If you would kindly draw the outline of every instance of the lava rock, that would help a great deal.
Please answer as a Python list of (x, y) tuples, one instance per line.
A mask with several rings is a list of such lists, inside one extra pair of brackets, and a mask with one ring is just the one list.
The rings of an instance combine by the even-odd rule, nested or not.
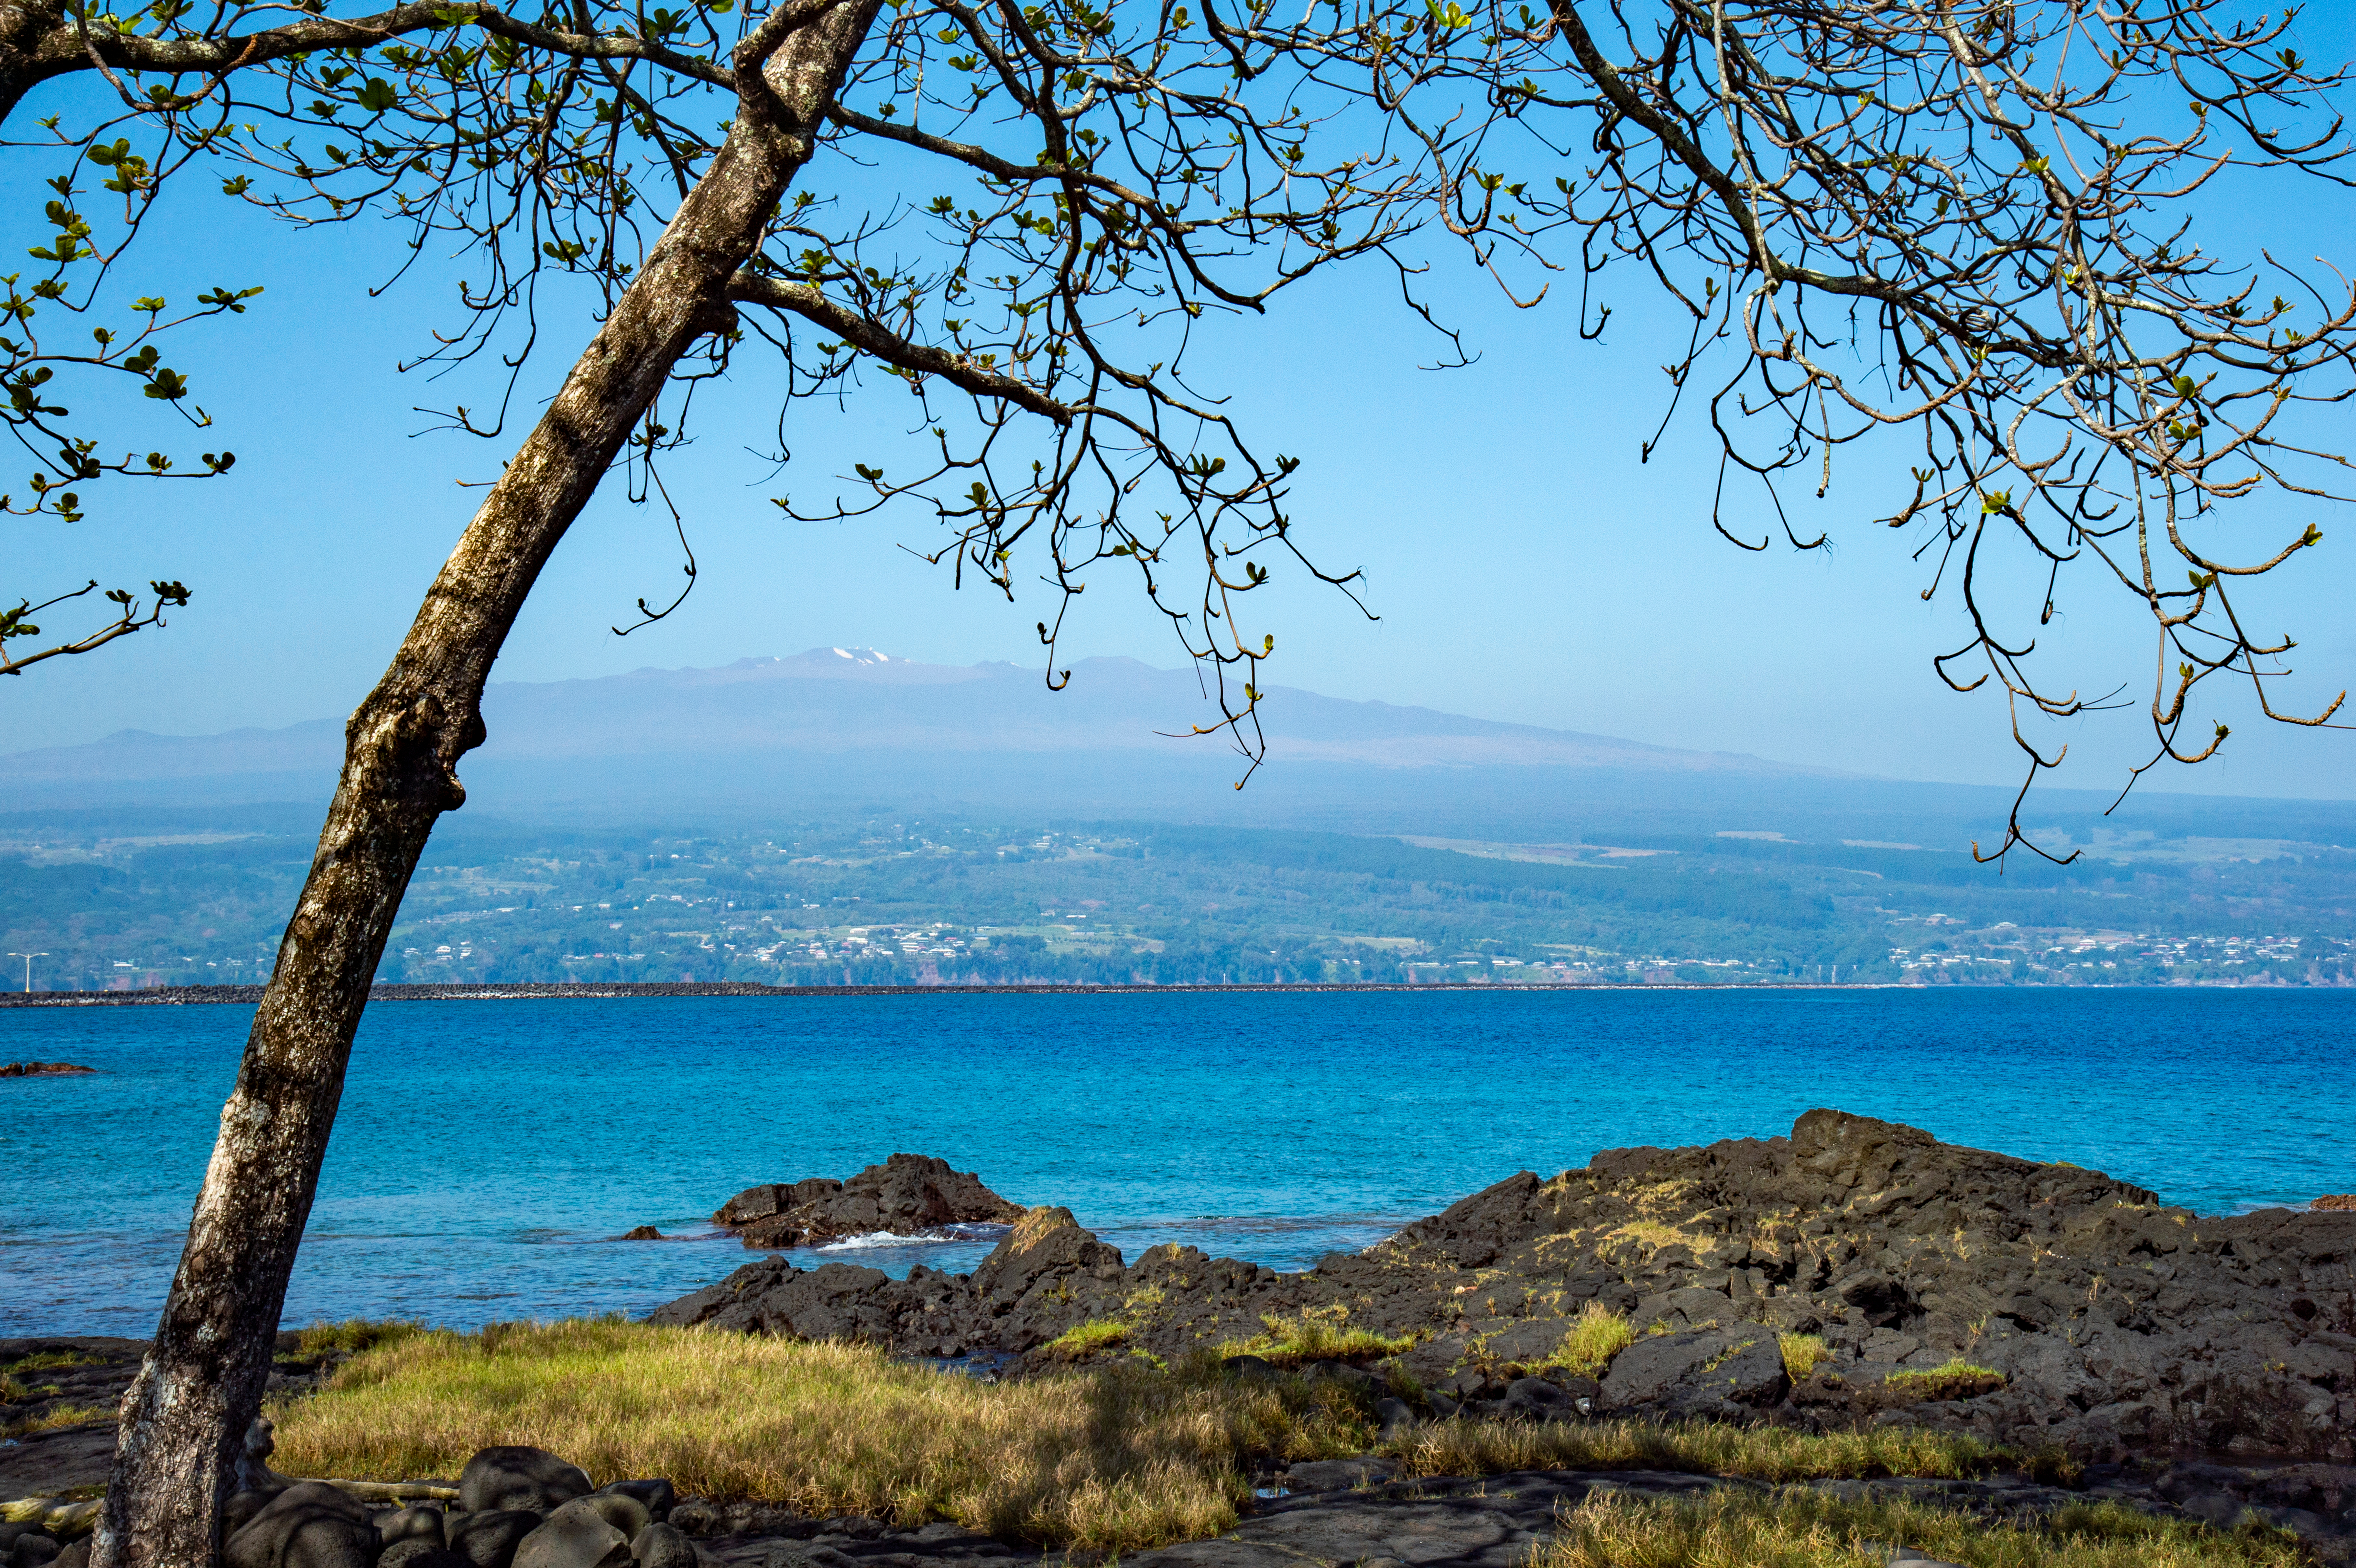
[(948, 1224), (987, 1222), (1011, 1223), (1022, 1218), (1023, 1209), (987, 1189), (974, 1173), (956, 1173), (944, 1159), (895, 1153), (882, 1165), (871, 1166), (844, 1182), (817, 1177), (792, 1183), (758, 1185), (736, 1195), (713, 1214), (714, 1223), (740, 1230), (746, 1246), (780, 1249), (843, 1235), (879, 1232), (914, 1235)]
[(629, 1537), (592, 1504), (597, 1502), (632, 1504), (632, 1499), (615, 1498), (597, 1499), (581, 1498), (559, 1506), (516, 1547), (511, 1568), (621, 1568), (631, 1562)]
[(666, 1478), (621, 1479), (608, 1483), (591, 1495), (617, 1494), (634, 1498), (646, 1508), (651, 1520), (659, 1522), (667, 1519), (677, 1499), (672, 1483)]
[(629, 1494), (612, 1491), (599, 1491), (565, 1505), (550, 1517), (552, 1520), (566, 1509), (577, 1508), (593, 1511), (622, 1533), (626, 1541), (633, 1539), (651, 1522), (650, 1511), (643, 1502)]
[(657, 1522), (650, 1524), (631, 1541), (631, 1557), (637, 1568), (699, 1568), (699, 1560), (693, 1544), (685, 1534), (667, 1523)]
[(546, 1451), (530, 1446), (498, 1446), (482, 1449), (471, 1457), (459, 1477), (460, 1506), (468, 1512), (525, 1509), (543, 1513), (593, 1490), (590, 1477), (580, 1468)]
[(382, 1546), (366, 1507), (336, 1488), (324, 1482), (305, 1482), (287, 1488), (224, 1542), (221, 1558), (227, 1568), (371, 1568)]
[(444, 1545), (444, 1513), (439, 1509), (413, 1506), (397, 1509), (378, 1517), (375, 1523), (380, 1538), (389, 1546), (396, 1542), (423, 1539), (437, 1547)]
[(444, 1523), (448, 1547), (472, 1563), (474, 1568), (509, 1568), (520, 1542), (544, 1520), (541, 1512), (525, 1509), (490, 1509), (451, 1515)]
[[(1177, 1247), (1151, 1248), (1132, 1265), (1059, 1209), (1033, 1210), (969, 1277), (916, 1268), (903, 1281), (841, 1264), (806, 1272), (768, 1257), (657, 1312), (654, 1320), (748, 1332), (865, 1340), (906, 1356), (1027, 1358), (1073, 1327), (1115, 1317), (1129, 1325), (1123, 1347), (1171, 1360), (1312, 1315), (1416, 1343), (1396, 1359), (1398, 1377), (1494, 1414), (1515, 1371), (1537, 1370), (1590, 1305), (1673, 1330), (1641, 1337), (1603, 1372), (1598, 1404), (1651, 1414), (1786, 1420), (1834, 1429), (1913, 1419), (2030, 1452), (2055, 1446), (2083, 1465), (2190, 1450), (2356, 1464), (2356, 1307), (2348, 1303), (2345, 1259), (2356, 1253), (2356, 1211), (2272, 1211), (2205, 1218), (2099, 1172), (1944, 1144), (1918, 1128), (1816, 1109), (1779, 1137), (1731, 1139), (1698, 1147), (1610, 1149), (1549, 1179), (1522, 1171), (1369, 1248), (1289, 1275)], [(2003, 1375), (1925, 1397), (1888, 1374), (1930, 1371), (1959, 1357)], [(1774, 1341), (1779, 1332), (1820, 1336), (1830, 1353), (1811, 1381), (1791, 1390)], [(742, 1195), (733, 1209), (771, 1218), (840, 1194), (796, 1186)]]
[(1510, 1417), (1540, 1422), (1577, 1419), (1581, 1413), (1573, 1396), (1546, 1379), (1532, 1376), (1516, 1379), (1507, 1386), (1503, 1402), (1504, 1413)]
[(472, 1568), (471, 1560), (421, 1537), (397, 1541), (387, 1546), (377, 1561), (376, 1568)]

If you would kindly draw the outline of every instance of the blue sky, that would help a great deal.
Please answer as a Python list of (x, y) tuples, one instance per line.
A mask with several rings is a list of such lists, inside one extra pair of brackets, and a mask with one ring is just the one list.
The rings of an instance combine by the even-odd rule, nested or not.
[[(1998, 783), (2016, 773), (2000, 704), (1946, 693), (1928, 658), (1962, 640), (1952, 603), (1922, 603), (1911, 539), (1871, 525), (1886, 494), (1857, 464), (1826, 501), (1799, 500), (1801, 526), (1831, 529), (1833, 551), (1741, 553), (1717, 537), (1707, 516), (1716, 456), (1703, 427), (1687, 419), (1647, 466), (1635, 454), (1662, 411), (1669, 327), (1633, 273), (1606, 283), (1618, 311), (1606, 343), (1579, 342), (1567, 299), (1517, 313), (1470, 269), (1444, 255), (1433, 285), (1482, 357), (1471, 370), (1421, 371), (1433, 346), (1372, 270), (1282, 298), (1266, 321), (1218, 325), (1198, 377), (1229, 390), (1263, 448), (1303, 455), (1292, 512), (1322, 560), (1365, 568), (1374, 624), (1295, 573), (1258, 597), (1279, 645), (1273, 683), (1699, 749), (1736, 751), (1888, 776)], [(13, 519), (6, 591), (176, 575), (197, 592), (169, 628), (6, 682), (5, 750), (84, 741), (126, 727), (187, 734), (346, 713), (380, 672), (480, 491), (511, 445), (428, 434), (413, 405), (488, 400), (393, 370), (436, 319), (464, 266), (424, 266), (380, 299), (366, 296), (399, 244), (388, 227), (294, 234), (213, 197), (180, 208), (170, 242), (125, 275), (124, 293), (265, 283), (249, 316), (174, 352), (220, 427), (175, 449), (235, 448), (241, 464), (219, 483), (90, 487), (91, 517), (73, 528)], [(1049, 606), (1037, 591), (1015, 604), (966, 592), (898, 547), (927, 543), (932, 526), (915, 511), (846, 527), (787, 522), (766, 497), (819, 494), (899, 427), (908, 402), (891, 383), (842, 412), (807, 405), (794, 413), (795, 464), (782, 480), (744, 448), (764, 444), (773, 413), (761, 372), (749, 370), (709, 401), (702, 441), (667, 469), (703, 568), (699, 591), (669, 622), (616, 639), (636, 599), (675, 592), (680, 565), (667, 517), (603, 495), (566, 540), (509, 644), (497, 678), (549, 680), (858, 643), (923, 661), (1041, 660), (1031, 625)], [(2356, 584), (2356, 528), (2270, 500), (2244, 508), (2253, 537), (2290, 536), (2310, 516), (2333, 537), (2262, 599), (2263, 613), (2300, 635), (2298, 699), (2356, 685), (2356, 634), (2343, 611)], [(2156, 778), (2161, 788), (2356, 796), (2356, 735), (2280, 731), (2227, 710), (2238, 731), (2222, 764)], [(2206, 241), (2356, 262), (2346, 191), (2308, 204), (2217, 197), (2199, 212)], [(2089, 691), (2143, 680), (2153, 649), (2134, 606), (2107, 600), (2087, 583), (2047, 636)], [(1076, 620), (1066, 653), (1179, 662), (1166, 631), (1108, 587)], [(2115, 784), (2144, 733), (2134, 711), (2073, 723), (2072, 784)], [(543, 396), (592, 329), (585, 315), (557, 313), (525, 388)], [(12, 150), (0, 174), (8, 211), (32, 218), (48, 165)], [(2308, 50), (2344, 58), (2348, 26), (2333, 17), (2308, 29)]]

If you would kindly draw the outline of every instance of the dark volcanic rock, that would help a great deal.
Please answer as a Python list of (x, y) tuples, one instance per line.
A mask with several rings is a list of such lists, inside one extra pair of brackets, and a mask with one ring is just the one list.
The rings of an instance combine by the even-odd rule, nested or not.
[[(806, 1272), (768, 1258), (657, 1312), (655, 1321), (875, 1342), (909, 1355), (1033, 1352), (1079, 1323), (1114, 1318), (1126, 1328), (1119, 1346), (1171, 1359), (1264, 1333), (1263, 1319), (1303, 1314), (1416, 1340), (1400, 1370), (1473, 1413), (1500, 1413), (1514, 1379), (1538, 1372), (1567, 1392), (1573, 1380), (1542, 1364), (1590, 1303), (1629, 1315), (1638, 1339), (1602, 1375), (1597, 1411), (1776, 1419), (1821, 1429), (1893, 1420), (1978, 1435), (2028, 1450), (2056, 1443), (2095, 1463), (2164, 1450), (2356, 1461), (2356, 1213), (2271, 1211), (2206, 1219), (2100, 1173), (1942, 1144), (1918, 1129), (1821, 1109), (1801, 1116), (1788, 1137), (1731, 1140), (1702, 1147), (1613, 1149), (1549, 1180), (1522, 1172), (1357, 1255), (1331, 1255), (1307, 1275), (1284, 1275), (1173, 1246), (1151, 1249), (1130, 1264), (1058, 1209), (1032, 1210), (970, 1277), (916, 1269), (905, 1282), (838, 1264)], [(1830, 1356), (1806, 1385), (1789, 1391), (1776, 1344), (1782, 1331), (1820, 1336)], [(2003, 1375), (1996, 1380), (1912, 1380), (1959, 1358)], [(1537, 1419), (1560, 1406), (1525, 1390), (1518, 1410)]]
[(86, 1066), (64, 1062), (21, 1061), (0, 1063), (0, 1078), (91, 1074), (98, 1070)]
[[(111, 1337), (40, 1336), (0, 1339), (0, 1368), (36, 1355), (54, 1364), (11, 1375), (30, 1397), (0, 1406), (0, 1426), (33, 1423), (65, 1407), (78, 1406), (112, 1412), (134, 1376), (147, 1348), (145, 1341)], [(0, 1448), (0, 1500), (60, 1494), (75, 1488), (104, 1485), (111, 1472), (116, 1436), (116, 1423), (111, 1413), (96, 1421), (28, 1434)]]
[(578, 1467), (544, 1450), (527, 1446), (494, 1446), (480, 1450), (470, 1458), (459, 1476), (460, 1505), (468, 1512), (524, 1510), (543, 1513), (593, 1490), (589, 1477)]
[[(512, 1568), (620, 1568), (630, 1563), (629, 1535), (589, 1505), (596, 1499), (582, 1498), (560, 1506), (516, 1547)], [(611, 1498), (605, 1501), (627, 1501)]]
[(732, 1199), (712, 1216), (715, 1223), (739, 1230), (748, 1247), (784, 1248), (849, 1235), (880, 1232), (915, 1235), (943, 1226), (964, 1223), (1010, 1223), (1022, 1217), (1023, 1209), (988, 1189), (974, 1173), (956, 1173), (944, 1159), (894, 1153), (882, 1165), (869, 1167), (845, 1182), (824, 1178), (752, 1187)]
[(519, 1543), (541, 1523), (541, 1514), (529, 1509), (487, 1509), (450, 1515), (444, 1524), (449, 1548), (478, 1568), (509, 1568)]
[(287, 1488), (224, 1542), (221, 1558), (227, 1568), (371, 1568), (383, 1547), (366, 1507), (325, 1482), (308, 1482)]

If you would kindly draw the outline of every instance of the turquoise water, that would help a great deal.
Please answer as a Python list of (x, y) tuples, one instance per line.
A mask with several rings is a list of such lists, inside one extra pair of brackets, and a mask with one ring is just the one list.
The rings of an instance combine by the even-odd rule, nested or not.
[[(285, 1318), (401, 1315), (447, 1324), (648, 1308), (723, 1275), (749, 1255), (705, 1221), (723, 1199), (755, 1181), (846, 1174), (897, 1150), (942, 1156), (1019, 1201), (1064, 1203), (1128, 1253), (1172, 1240), (1287, 1269), (1358, 1245), (1523, 1168), (1554, 1173), (1607, 1147), (1773, 1135), (1816, 1104), (1903, 1120), (1954, 1141), (2100, 1168), (2211, 1212), (2356, 1189), (2356, 1065), (2348, 1048), (2356, 995), (2319, 991), (2002, 990), (945, 996), (380, 1004), (366, 1018)], [(252, 1010), (203, 1007), (0, 1011), (0, 1060), (74, 1060), (103, 1070), (96, 1078), (0, 1081), (0, 1332), (148, 1332), (167, 1284)], [(986, 1241), (834, 1253), (887, 1266), (970, 1266)], [(679, 1239), (630, 1244), (608, 1240), (646, 1222)]]

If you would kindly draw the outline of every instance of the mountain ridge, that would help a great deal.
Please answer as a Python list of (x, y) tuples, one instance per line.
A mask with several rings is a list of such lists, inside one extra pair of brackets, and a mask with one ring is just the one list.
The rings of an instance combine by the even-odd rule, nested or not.
[[(1215, 720), (1188, 670), (1165, 670), (1121, 656), (1081, 660), (1066, 689), (1045, 692), (1041, 672), (1001, 661), (948, 667), (896, 658), (871, 649), (823, 646), (793, 656), (743, 658), (721, 667), (646, 667), (606, 677), (492, 684), (484, 699), (490, 741), (467, 761), (473, 766), (600, 759), (918, 750), (996, 752), (1167, 752), (1216, 750), (1170, 731)], [(1333, 698), (1301, 688), (1275, 688), (1261, 705), (1261, 721), (1274, 752), (1289, 760), (1404, 768), (1529, 765), (1825, 777), (1854, 776), (1736, 752), (1692, 751), (1578, 731), (1473, 718), (1421, 706)], [(278, 728), (253, 727), (185, 737), (128, 728), (94, 741), (0, 754), (0, 784), (220, 776), (332, 770), (341, 752), (342, 721), (324, 717)], [(873, 694), (856, 701), (827, 700), (852, 688)]]

